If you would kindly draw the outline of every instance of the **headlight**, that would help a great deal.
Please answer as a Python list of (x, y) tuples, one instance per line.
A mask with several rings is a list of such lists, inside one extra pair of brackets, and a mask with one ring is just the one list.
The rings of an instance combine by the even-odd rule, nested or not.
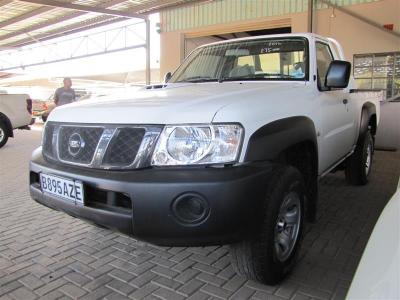
[(158, 140), (152, 159), (152, 165), (158, 166), (177, 165), (210, 164), (232, 163), (237, 161), (240, 149), (242, 139), (243, 129), (239, 124), (226, 124), (208, 125), (181, 125), (177, 126), (169, 125), (165, 127)]

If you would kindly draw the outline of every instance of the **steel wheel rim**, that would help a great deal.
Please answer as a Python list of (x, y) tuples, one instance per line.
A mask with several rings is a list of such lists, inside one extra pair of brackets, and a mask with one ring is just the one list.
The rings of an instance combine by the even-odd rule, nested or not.
[(372, 154), (371, 143), (369, 143), (367, 149), (367, 153), (365, 165), (365, 174), (368, 175), (369, 175), (370, 170), (371, 168)]
[(5, 136), (4, 130), (0, 127), (0, 142), (2, 142)]
[(285, 198), (282, 202), (276, 224), (275, 228), (274, 239), (274, 247), (276, 256), (278, 260), (282, 262), (288, 259), (292, 253), (296, 244), (299, 234), (300, 227), (301, 221), (301, 203), (299, 195), (294, 192), (290, 192)]

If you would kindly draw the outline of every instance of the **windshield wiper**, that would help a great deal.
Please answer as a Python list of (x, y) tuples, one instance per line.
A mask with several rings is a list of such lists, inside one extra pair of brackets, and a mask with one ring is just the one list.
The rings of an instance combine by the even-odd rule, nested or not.
[(248, 81), (255, 80), (262, 80), (266, 79), (262, 77), (257, 77), (253, 76), (249, 77), (250, 76), (238, 76), (236, 77), (223, 77), (218, 80), (219, 83), (221, 83), (225, 81), (243, 81), (250, 80)]
[(257, 74), (254, 76), (264, 76), (262, 77), (267, 76), (272, 77), (272, 76), (276, 77), (287, 78), (299, 78), (297, 77), (292, 75), (280, 73), (260, 73), (262, 74)]
[(273, 73), (262, 73), (260, 74), (252, 74), (251, 76), (245, 75), (247, 76), (226, 77), (223, 77), (218, 80), (219, 83), (221, 83), (225, 81), (244, 81), (249, 80), (247, 81), (256, 80), (268, 80), (268, 77), (287, 78), (297, 78), (296, 76), (288, 75), (289, 74)]
[(204, 76), (192, 76), (194, 77), (189, 77), (179, 81), (176, 81), (176, 83), (187, 82), (195, 83), (198, 82), (202, 82), (215, 81), (219, 80), (217, 78), (213, 78)]

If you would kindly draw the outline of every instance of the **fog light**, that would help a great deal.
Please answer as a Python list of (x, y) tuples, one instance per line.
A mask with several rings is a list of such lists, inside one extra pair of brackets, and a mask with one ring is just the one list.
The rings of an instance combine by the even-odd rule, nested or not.
[(208, 217), (209, 211), (209, 206), (206, 200), (200, 195), (192, 193), (188, 193), (178, 197), (178, 198), (174, 200), (172, 207), (172, 212), (176, 219), (182, 223), (191, 224), (197, 224), (201, 222)]

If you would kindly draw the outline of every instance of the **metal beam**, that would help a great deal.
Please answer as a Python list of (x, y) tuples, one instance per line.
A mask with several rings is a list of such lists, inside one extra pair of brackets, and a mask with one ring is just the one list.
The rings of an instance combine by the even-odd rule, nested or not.
[(139, 44), (141, 45), (137, 45), (124, 48), (110, 50), (108, 51), (104, 51), (90, 54), (77, 56), (66, 58), (59, 59), (46, 62), (42, 62), (29, 64), (21, 66), (10, 67), (8, 68), (0, 69), (0, 73), (1, 72), (23, 68), (37, 66), (49, 64), (54, 63), (63, 62), (78, 59), (90, 57), (95, 56), (112, 53), (128, 50), (140, 48), (147, 46), (144, 44)]
[[(118, 22), (119, 22), (125, 19), (121, 18), (113, 18), (109, 16), (102, 16), (104, 17), (99, 17), (91, 19), (87, 21), (72, 25), (63, 27), (47, 32), (39, 34), (34, 36), (35, 39), (41, 41), (41, 42), (52, 39), (71, 34), (103, 26)], [(10, 47), (20, 47), (28, 45), (36, 42), (31, 39), (33, 38), (26, 38), (18, 41), (6, 44), (3, 46)]]
[(150, 11), (154, 11), (160, 9), (164, 7), (173, 6), (177, 4), (182, 2), (182, 0), (155, 0), (157, 1), (152, 1), (150, 4), (148, 3), (136, 5), (134, 7), (135, 11), (139, 12), (140, 13), (147, 13)]
[[(30, 36), (26, 38), (19, 40), (15, 42), (4, 44), (5, 46), (20, 47), (28, 45), (37, 42), (32, 39), (33, 36), (37, 40), (42, 42), (46, 40), (69, 34), (79, 32), (83, 30), (89, 29), (108, 24), (110, 24), (109, 20), (115, 20), (115, 22), (120, 21), (125, 19), (121, 18), (115, 18), (108, 16), (100, 16), (67, 26), (62, 27), (49, 31)], [(25, 37), (29, 33), (24, 32)]]
[(308, 0), (308, 13), (307, 30), (310, 33), (314, 32), (313, 31), (313, 24), (314, 6), (314, 1), (312, 0)]
[(396, 37), (400, 38), (400, 33), (398, 32), (389, 30), (383, 27), (383, 25), (381, 24), (356, 13), (345, 8), (337, 5), (333, 3), (329, 0), (318, 0), (318, 1), (334, 8), (338, 11), (339, 11), (361, 21), (374, 27), (382, 31), (392, 35)]
[[(16, 36), (25, 34), (26, 30), (29, 30), (30, 32), (42, 29), (49, 26), (81, 16), (87, 13), (85, 12), (72, 12), (61, 17), (43, 22), (33, 25), (26, 29), (18, 30), (8, 34), (0, 36), (0, 41), (8, 39)], [(104, 8), (106, 8), (114, 6), (121, 3), (126, 2), (126, 0), (112, 0), (106, 2), (99, 5), (99, 7)]]
[(28, 12), (4, 21), (0, 22), (0, 28), (4, 28), (5, 27), (13, 24), (19, 22), (24, 21), (28, 19), (39, 15), (49, 11), (50, 10), (54, 9), (50, 7), (41, 7), (39, 8), (38, 8)]
[(115, 10), (94, 6), (81, 5), (68, 2), (63, 2), (55, 0), (18, 0), (18, 1), (31, 3), (60, 8), (62, 8), (80, 11), (88, 13), (96, 13), (108, 15), (121, 17), (128, 18), (145, 18), (139, 14), (135, 13)]
[(135, 10), (140, 13), (145, 14), (160, 12), (166, 10), (181, 8), (186, 6), (190, 6), (196, 4), (201, 4), (210, 3), (218, 0), (164, 0), (160, 0), (155, 2), (156, 3), (152, 2), (148, 4), (141, 5), (145, 8), (140, 9), (139, 6), (135, 6)]
[[(161, 11), (167, 9), (171, 9), (189, 5), (196, 3), (204, 3), (213, 1), (215, 0), (185, 0), (187, 1), (179, 0), (157, 0), (148, 4), (138, 5), (133, 7), (129, 10), (131, 14), (135, 14), (140, 15), (141, 12), (148, 12)], [(88, 12), (76, 11), (58, 18), (39, 23), (23, 29), (14, 31), (0, 36), (0, 41), (6, 40), (21, 35), (25, 35), (27, 31), (31, 32), (43, 29), (43, 28), (84, 15)], [(109, 8), (127, 1), (128, 0), (111, 0), (100, 4), (96, 7), (103, 8)], [(56, 32), (52, 31), (48, 34), (46, 32), (34, 36), (41, 40), (48, 39), (47, 35), (49, 38), (67, 31), (61, 29)], [(3, 46), (13, 46), (24, 45), (34, 43), (29, 39), (22, 39), (24, 40), (8, 43)], [(76, 26), (68, 27), (68, 31), (75, 32), (80, 31), (85, 29), (81, 24)], [(109, 24), (110, 23), (121, 21), (116, 19), (112, 20), (111, 17), (107, 16)], [(92, 28), (97, 27), (94, 22), (89, 22), (88, 28)], [(0, 0), (0, 4), (5, 1), (12, 2), (12, 0)], [(65, 2), (55, 1), (62, 4)], [(39, 1), (46, 1), (44, 0), (36, 0)], [(85, 6), (86, 11), (87, 6)]]
[(148, 18), (147, 17), (145, 21), (146, 23), (146, 85), (150, 85), (151, 81), (151, 75), (150, 56), (150, 22)]

